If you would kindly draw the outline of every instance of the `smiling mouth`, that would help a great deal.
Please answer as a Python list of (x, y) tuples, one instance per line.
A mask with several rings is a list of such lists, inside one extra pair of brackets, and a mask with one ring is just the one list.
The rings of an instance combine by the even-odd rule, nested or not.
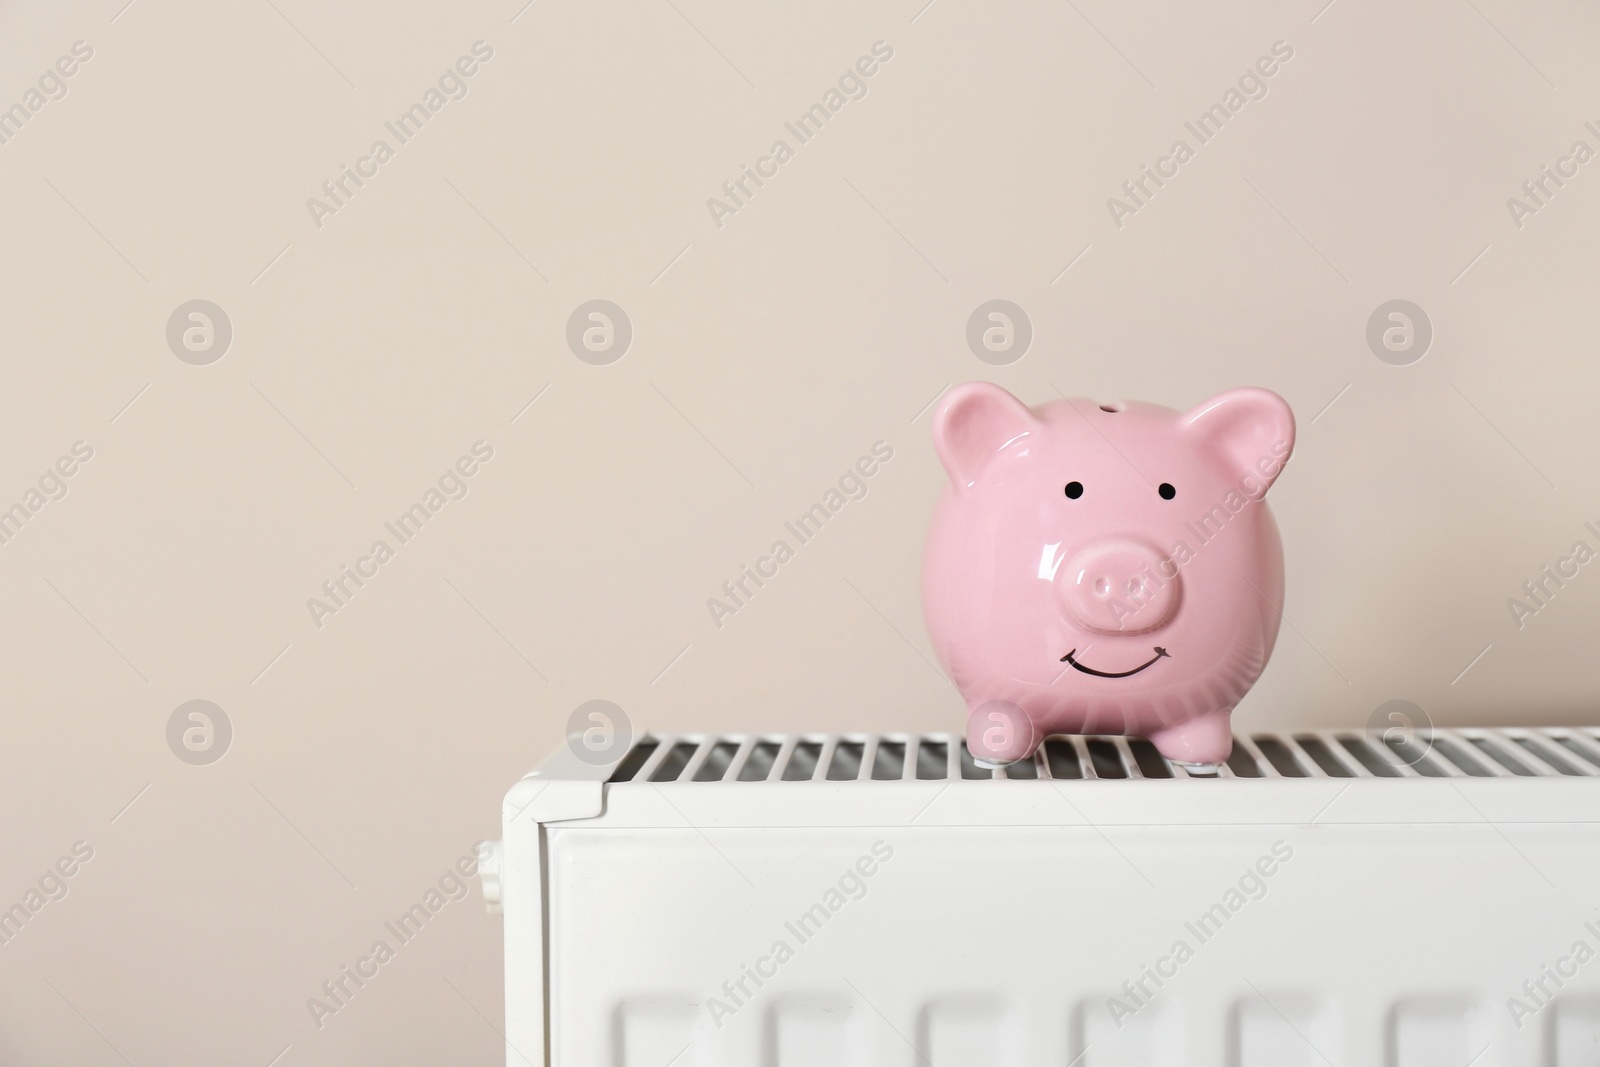
[(1169, 657), (1169, 653), (1163, 648), (1159, 646), (1154, 646), (1155, 656), (1146, 662), (1130, 670), (1121, 672), (1105, 672), (1085, 666), (1074, 659), (1075, 648), (1061, 658), (1061, 662), (1066, 662), (1080, 672), (1097, 677), (1110, 678), (1123, 678), (1136, 674), (1153, 665), (1160, 659)]

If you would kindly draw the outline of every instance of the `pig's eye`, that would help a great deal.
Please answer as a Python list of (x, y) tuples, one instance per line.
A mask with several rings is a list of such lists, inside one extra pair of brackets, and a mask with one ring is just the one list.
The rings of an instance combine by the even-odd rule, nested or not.
[(1169, 483), (1161, 483), (1158, 488), (1158, 492), (1162, 499), (1169, 500), (1173, 499), (1176, 494), (1175, 487)]
[(1065, 495), (1070, 499), (1077, 499), (1082, 495), (1084, 487), (1081, 482), (1075, 481), (1071, 481), (1065, 487)]

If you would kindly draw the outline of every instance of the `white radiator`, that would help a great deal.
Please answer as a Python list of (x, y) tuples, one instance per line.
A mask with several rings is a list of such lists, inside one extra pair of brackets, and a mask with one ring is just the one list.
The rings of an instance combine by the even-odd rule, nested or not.
[(1411, 741), (1348, 730), (1241, 737), (1220, 777), (1193, 779), (1137, 739), (1052, 737), (1031, 763), (994, 773), (974, 765), (955, 735), (652, 736), (638, 740), (620, 763), (595, 768), (560, 750), (506, 795), (503, 840), (485, 847), (484, 894), (505, 913), (507, 1064), (543, 1067), (1019, 1067), (1383, 1065), (1394, 1067), (1600, 1065), (1600, 730), (1439, 730)]

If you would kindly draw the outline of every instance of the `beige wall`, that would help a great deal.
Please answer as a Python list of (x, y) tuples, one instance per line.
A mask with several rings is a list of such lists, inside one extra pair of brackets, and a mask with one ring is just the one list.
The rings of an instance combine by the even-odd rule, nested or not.
[[(1591, 163), (1518, 228), (1506, 199), (1594, 132), (1598, 14), (1580, 3), (1154, 5), (784, 4), (506, 2), (420, 5), (110, 0), (0, 6), (0, 107), (17, 102), (80, 39), (94, 53), (0, 150), (4, 199), (0, 507), (17, 503), (80, 440), (94, 453), (0, 550), (0, 666), (6, 709), (0, 760), (0, 906), (20, 901), (79, 840), (94, 854), (0, 951), (0, 1062), (111, 1064), (493, 1063), (498, 1055), (499, 927), (475, 897), (449, 904), (320, 1030), (305, 1003), (486, 835), (507, 785), (553, 746), (581, 700), (615, 699), (642, 725), (700, 729), (960, 729), (960, 700), (930, 664), (916, 588), (923, 527), (942, 476), (928, 441), (927, 405), (950, 382), (988, 376), (1033, 402), (1067, 394), (1189, 405), (1237, 383), (1278, 389), (1301, 417), (1297, 458), (1271, 495), (1288, 550), (1288, 620), (1274, 661), (1237, 716), (1246, 728), (1361, 723), (1386, 699), (1416, 700), (1440, 723), (1592, 720), (1600, 565), (1589, 566), (1519, 631), (1505, 601), (1600, 522), (1595, 426), (1595, 242), (1600, 223), (1600, 163)], [(894, 455), (850, 504), (737, 614), (714, 625), (705, 602), (880, 439)], [(358, 558), (478, 440), (493, 458), (337, 612), (314, 624), (306, 600)], [(996, 297), (1025, 308), (1035, 336), (1023, 359), (991, 367), (966, 346), (968, 314)], [(1420, 362), (1389, 366), (1368, 349), (1368, 315), (1397, 297), (1424, 307), (1436, 334)], [(624, 307), (635, 336), (620, 362), (590, 366), (567, 349), (568, 315), (596, 297)], [(195, 698), (221, 706), (234, 732), (222, 761), (194, 767), (168, 749), (168, 718)], [(234, 334), (221, 360), (192, 366), (168, 348), (168, 316), (193, 298), (221, 306)], [(384, 129), (480, 39), (494, 54), (404, 146)], [(1279, 40), (1294, 53), (1209, 144), (1184, 130)], [(880, 40), (894, 53), (809, 144), (784, 129)], [(1182, 136), (1196, 154), (1119, 229), (1106, 201)], [(781, 137), (795, 157), (719, 228), (705, 202)], [(396, 152), (340, 209), (314, 222), (306, 201), (383, 137)]]

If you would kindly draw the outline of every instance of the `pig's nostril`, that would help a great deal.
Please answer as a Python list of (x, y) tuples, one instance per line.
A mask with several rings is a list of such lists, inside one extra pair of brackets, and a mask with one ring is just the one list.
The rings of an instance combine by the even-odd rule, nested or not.
[(1103, 577), (1095, 580), (1094, 587), (1097, 594), (1103, 597), (1109, 593), (1110, 585), (1109, 580)]
[(1124, 408), (1119, 404), (1103, 404), (1099, 405), (1099, 409), (1104, 412), (1111, 413), (1120, 413)]

